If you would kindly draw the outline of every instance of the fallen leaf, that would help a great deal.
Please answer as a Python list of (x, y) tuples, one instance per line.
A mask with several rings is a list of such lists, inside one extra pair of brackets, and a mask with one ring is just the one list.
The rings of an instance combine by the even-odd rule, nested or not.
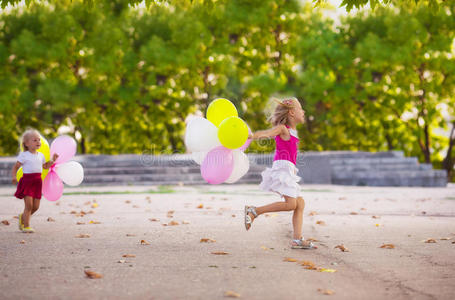
[(85, 225), (85, 222), (77, 222), (76, 225)]
[(241, 295), (235, 292), (231, 291), (226, 291), (224, 294), (225, 297), (240, 298), (241, 296)]
[(317, 270), (320, 272), (322, 272), (333, 273), (337, 271), (338, 270), (332, 269), (321, 268)]
[(209, 265), (210, 268), (218, 268), (218, 266), (216, 265)]
[(137, 205), (134, 205), (131, 207), (136, 208), (141, 208)]
[(380, 224), (375, 224), (376, 227), (380, 227), (382, 225)]
[(288, 262), (297, 262), (297, 259), (289, 258), (290, 257), (285, 257), (283, 260), (283, 261)]
[(235, 218), (237, 216), (234, 214), (232, 214), (232, 217)]
[(99, 206), (98, 203), (94, 203), (90, 206), (93, 208), (97, 208)]
[(316, 224), (324, 226), (325, 225), (327, 224), (323, 221), (321, 220), (320, 220), (316, 222)]
[(380, 216), (373, 215), (372, 218), (375, 219), (380, 219)]
[(10, 225), (9, 221), (7, 220), (2, 220), (1, 223), (7, 226)]
[(93, 279), (98, 279), (103, 277), (103, 275), (95, 272), (93, 271), (88, 270), (84, 270), (85, 273), (88, 278)]
[(125, 200), (126, 205), (127, 204), (131, 203), (131, 201), (129, 200)]
[(449, 240), (452, 238), (450, 237), (442, 237), (444, 238), (440, 238), (440, 240)]
[(127, 258), (132, 258), (136, 257), (136, 255), (130, 254), (125, 254), (121, 256)]
[(21, 244), (25, 244), (27, 242), (25, 240), (21, 240), (20, 243)]
[(137, 235), (133, 234), (126, 234), (127, 237), (134, 237)]
[(90, 238), (91, 235), (89, 234), (80, 234), (75, 236), (77, 238)]
[(395, 247), (395, 245), (393, 244), (382, 244), (384, 245), (380, 246), (380, 248), (389, 249), (394, 249)]
[(121, 260), (117, 261), (117, 263), (125, 263), (127, 261), (125, 260)]
[(13, 216), (14, 219), (19, 219), (18, 216), (14, 215), (16, 216)]
[(90, 221), (89, 224), (101, 224), (101, 222), (97, 221)]
[(144, 240), (141, 240), (140, 244), (143, 245), (150, 245), (150, 243)]
[(334, 292), (330, 290), (326, 290), (318, 289), (318, 293), (319, 292), (325, 295), (333, 295), (334, 293)]
[(348, 249), (342, 244), (340, 245), (338, 245), (333, 248), (337, 248), (339, 249), (343, 252), (350, 252), (349, 249)]
[(364, 211), (368, 210), (366, 208), (361, 208), (360, 210)]
[(228, 255), (229, 253), (228, 252), (220, 251), (214, 251), (216, 252), (211, 252), (211, 254), (218, 255)]
[(191, 223), (187, 221), (182, 221), (182, 225), (183, 224), (187, 225)]
[(159, 222), (160, 220), (161, 219), (153, 218), (148, 219), (152, 222)]
[(317, 268), (315, 264), (313, 262), (309, 261), (301, 261), (298, 263), (306, 269), (311, 270), (317, 270)]
[(53, 218), (49, 217), (48, 217), (47, 221), (50, 222), (55, 222), (55, 220)]
[(167, 224), (170, 226), (174, 226), (179, 225), (179, 222), (175, 221), (172, 221)]
[(313, 211), (312, 210), (309, 214), (309, 216), (312, 216), (317, 215), (317, 212)]
[(344, 197), (339, 197), (339, 200), (346, 200), (348, 198)]
[(199, 204), (197, 207), (199, 209), (201, 209), (205, 206), (203, 204)]
[(358, 213), (356, 212), (350, 212), (350, 215), (358, 215)]
[(265, 246), (261, 246), (261, 249), (265, 250), (269, 250), (270, 249)]
[(213, 208), (209, 206), (208, 206), (205, 208), (208, 210)]
[(434, 239), (431, 238), (424, 241), (426, 243), (436, 243), (438, 242)]
[(216, 242), (216, 240), (208, 238), (201, 238), (200, 243), (212, 243)]

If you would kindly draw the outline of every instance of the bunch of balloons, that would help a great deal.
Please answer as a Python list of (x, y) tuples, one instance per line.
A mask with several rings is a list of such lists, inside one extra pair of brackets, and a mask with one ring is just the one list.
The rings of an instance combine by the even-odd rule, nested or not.
[[(73, 186), (79, 185), (83, 180), (84, 176), (84, 172), (81, 164), (75, 161), (68, 161), (75, 155), (77, 146), (74, 139), (66, 135), (63, 135), (56, 138), (52, 143), (50, 147), (47, 141), (41, 135), (41, 147), (36, 151), (43, 153), (47, 162), (56, 152), (59, 156), (53, 165), (48, 170), (44, 169), (42, 173), (43, 184), (42, 193), (45, 198), (50, 201), (55, 201), (59, 199), (63, 193), (63, 182), (68, 185)], [(23, 175), (22, 166), (18, 171), (16, 175), (18, 181)], [(23, 151), (22, 146), (21, 147), (21, 151)]]
[(192, 154), (193, 160), (197, 163), (201, 165), (201, 175), (209, 184), (232, 183), (237, 181), (246, 174), (249, 168), (249, 162), (248, 158), (244, 152), (252, 141), (247, 137), (251, 132), (245, 122), (239, 118), (237, 110), (233, 103), (226, 99), (220, 98), (211, 102), (207, 110), (207, 119), (202, 117), (194, 117), (187, 125), (185, 136), (185, 143), (187, 148)]

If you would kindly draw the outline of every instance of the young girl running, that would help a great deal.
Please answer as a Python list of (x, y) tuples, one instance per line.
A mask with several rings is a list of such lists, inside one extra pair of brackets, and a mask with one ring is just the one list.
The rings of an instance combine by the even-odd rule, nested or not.
[(30, 227), (30, 217), (38, 210), (40, 203), (42, 188), (42, 184), (41, 173), (43, 168), (47, 169), (53, 165), (58, 156), (56, 153), (49, 162), (45, 162), (45, 158), (43, 154), (37, 151), (41, 146), (40, 134), (36, 130), (30, 129), (25, 132), (22, 136), (21, 141), (24, 151), (19, 154), (16, 164), (13, 166), (11, 175), (13, 184), (17, 184), (16, 174), (18, 169), (22, 166), (23, 170), (23, 176), (20, 180), (16, 191), (15, 196), (20, 199), (24, 199), (25, 206), (23, 212), (19, 216), (19, 228), (22, 232), (29, 233), (34, 232), (34, 229)]
[(297, 175), (298, 170), (296, 166), (299, 139), (297, 133), (296, 126), (304, 122), (304, 111), (296, 98), (292, 98), (279, 102), (270, 120), (274, 127), (270, 129), (256, 132), (250, 137), (253, 139), (270, 138), (274, 137), (276, 142), (276, 149), (272, 168), (268, 168), (262, 172), (262, 181), (260, 185), (261, 189), (275, 192), (284, 198), (284, 202), (277, 202), (259, 207), (249, 206), (245, 206), (245, 228), (249, 230), (255, 218), (264, 213), (283, 211), (293, 211), (293, 239), (291, 243), (291, 248), (296, 249), (310, 249), (315, 248), (311, 242), (305, 241), (302, 235), (303, 213), (305, 203), (303, 199), (300, 195), (300, 188), (298, 183), (301, 179)]

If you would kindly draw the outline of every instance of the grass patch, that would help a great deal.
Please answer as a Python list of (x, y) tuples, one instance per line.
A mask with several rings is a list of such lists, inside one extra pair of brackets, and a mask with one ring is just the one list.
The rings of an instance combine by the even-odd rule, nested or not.
[(451, 200), (455, 200), (455, 197), (447, 197), (444, 199)]
[(105, 195), (114, 194), (114, 195), (121, 194), (166, 194), (175, 193), (176, 191), (169, 186), (158, 186), (157, 189), (151, 189), (144, 191), (97, 191), (75, 192), (68, 192), (63, 194), (66, 195), (100, 195), (107, 194)]

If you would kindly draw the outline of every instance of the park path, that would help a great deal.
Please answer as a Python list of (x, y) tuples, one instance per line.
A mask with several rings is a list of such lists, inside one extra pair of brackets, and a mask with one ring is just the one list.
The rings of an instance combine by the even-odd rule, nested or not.
[[(260, 205), (279, 200), (277, 196), (259, 191), (258, 185), (231, 185), (205, 186), (144, 187), (138, 186), (64, 188), (66, 193), (56, 204), (43, 200), (39, 212), (32, 219), (36, 234), (23, 234), (18, 231), (15, 216), (23, 207), (22, 201), (12, 198), (13, 187), (0, 188), (0, 220), (6, 220), (10, 225), (0, 224), (0, 299), (64, 298), (79, 299), (222, 299), (229, 295), (245, 299), (455, 299), (455, 185), (444, 188), (389, 188), (307, 185), (302, 186), (305, 202), (304, 236), (316, 240), (317, 250), (292, 250), (288, 246), (291, 235), (291, 213), (272, 213), (258, 218), (248, 233), (243, 226), (243, 208), (245, 204)], [(85, 269), (104, 275), (99, 279), (86, 278)], [(379, 248), (384, 244), (392, 244), (394, 249)], [(336, 245), (343, 245), (350, 251), (342, 252)], [(316, 269), (304, 269), (303, 261)], [(200, 239), (213, 239), (206, 244)]]

